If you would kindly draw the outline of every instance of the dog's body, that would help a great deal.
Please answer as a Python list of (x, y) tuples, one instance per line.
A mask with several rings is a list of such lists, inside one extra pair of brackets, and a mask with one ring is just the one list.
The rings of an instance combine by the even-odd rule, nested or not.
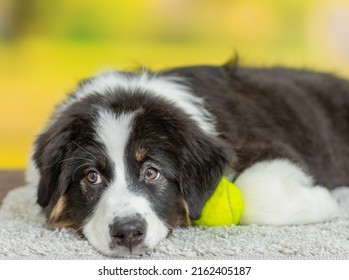
[(241, 223), (281, 225), (319, 222), (338, 217), (338, 206), (328, 189), (349, 184), (349, 83), (330, 75), (279, 68), (267, 69), (248, 69), (228, 65), (220, 67), (201, 66), (175, 69), (155, 74), (146, 72), (134, 73), (113, 72), (104, 74), (83, 82), (79, 87), (57, 110), (48, 126), (39, 137), (34, 147), (33, 160), (36, 174), (31, 180), (38, 188), (38, 203), (44, 208), (50, 225), (73, 227), (80, 230), (97, 250), (108, 255), (142, 254), (166, 237), (176, 225), (188, 225), (200, 216), (203, 205), (213, 192), (222, 176), (230, 177), (241, 190), (245, 201), (245, 208)]

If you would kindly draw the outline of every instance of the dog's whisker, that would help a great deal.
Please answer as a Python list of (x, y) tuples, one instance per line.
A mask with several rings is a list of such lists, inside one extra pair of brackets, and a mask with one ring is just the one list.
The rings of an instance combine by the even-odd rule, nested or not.
[(90, 165), (89, 161), (88, 163), (85, 163), (78, 166), (73, 172), (72, 177), (72, 181), (75, 181), (75, 174), (77, 170), (84, 166), (89, 165)]
[(173, 226), (162, 220), (161, 219), (162, 222), (168, 229), (173, 230), (174, 228), (174, 226)]
[(72, 139), (72, 143), (74, 144), (87, 153), (91, 156), (98, 161), (98, 158), (94, 156), (91, 152), (88, 151), (80, 145), (74, 141)]
[(80, 227), (74, 230), (74, 234), (82, 234), (83, 226)]
[(43, 167), (42, 169), (44, 170), (53, 166), (53, 165), (60, 164), (67, 161), (74, 160), (83, 160), (87, 161), (91, 163), (94, 163), (94, 161), (90, 159), (86, 158), (78, 157), (72, 157), (70, 158), (69, 158), (62, 160), (54, 162), (51, 164)]
[(70, 158), (63, 160), (57, 163), (61, 163), (69, 160), (83, 160), (87, 161), (91, 163), (94, 163), (94, 161), (90, 159), (86, 158), (85, 158), (73, 157), (75, 158)]

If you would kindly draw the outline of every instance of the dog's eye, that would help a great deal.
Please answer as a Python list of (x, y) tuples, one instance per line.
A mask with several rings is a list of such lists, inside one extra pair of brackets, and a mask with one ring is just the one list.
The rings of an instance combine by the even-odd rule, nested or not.
[(144, 178), (148, 181), (154, 181), (158, 180), (160, 176), (160, 172), (157, 169), (153, 168), (149, 168), (145, 170)]
[(101, 177), (99, 173), (95, 171), (91, 171), (87, 173), (86, 178), (89, 183), (96, 185), (96, 184), (100, 184), (102, 181)]

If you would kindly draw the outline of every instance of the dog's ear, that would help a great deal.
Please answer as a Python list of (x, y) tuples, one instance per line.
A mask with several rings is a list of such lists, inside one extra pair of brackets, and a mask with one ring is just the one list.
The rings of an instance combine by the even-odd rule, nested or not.
[(44, 133), (39, 136), (35, 144), (33, 158), (33, 160), (40, 173), (40, 179), (38, 189), (37, 203), (42, 207), (46, 207), (49, 205), (54, 206), (58, 200), (66, 191), (68, 184), (60, 175), (61, 173), (61, 168), (69, 146), (67, 139), (67, 132), (64, 132), (59, 129), (48, 128)]
[(182, 156), (183, 160), (181, 176), (181, 191), (188, 205), (189, 211), (189, 217), (194, 220), (200, 218), (202, 209), (208, 198), (212, 195), (220, 180), (226, 167), (234, 161), (235, 156), (231, 148), (227, 144), (215, 137), (208, 136), (201, 132), (196, 132), (191, 131), (191, 136), (186, 138), (188, 139), (182, 150)]

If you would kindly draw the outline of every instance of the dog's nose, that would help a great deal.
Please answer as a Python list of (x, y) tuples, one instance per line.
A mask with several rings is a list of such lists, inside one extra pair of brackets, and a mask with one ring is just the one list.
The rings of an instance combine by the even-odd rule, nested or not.
[(143, 241), (145, 233), (145, 222), (140, 219), (123, 220), (115, 221), (110, 227), (110, 235), (112, 238), (118, 245), (127, 247), (131, 252), (134, 247), (138, 245)]

